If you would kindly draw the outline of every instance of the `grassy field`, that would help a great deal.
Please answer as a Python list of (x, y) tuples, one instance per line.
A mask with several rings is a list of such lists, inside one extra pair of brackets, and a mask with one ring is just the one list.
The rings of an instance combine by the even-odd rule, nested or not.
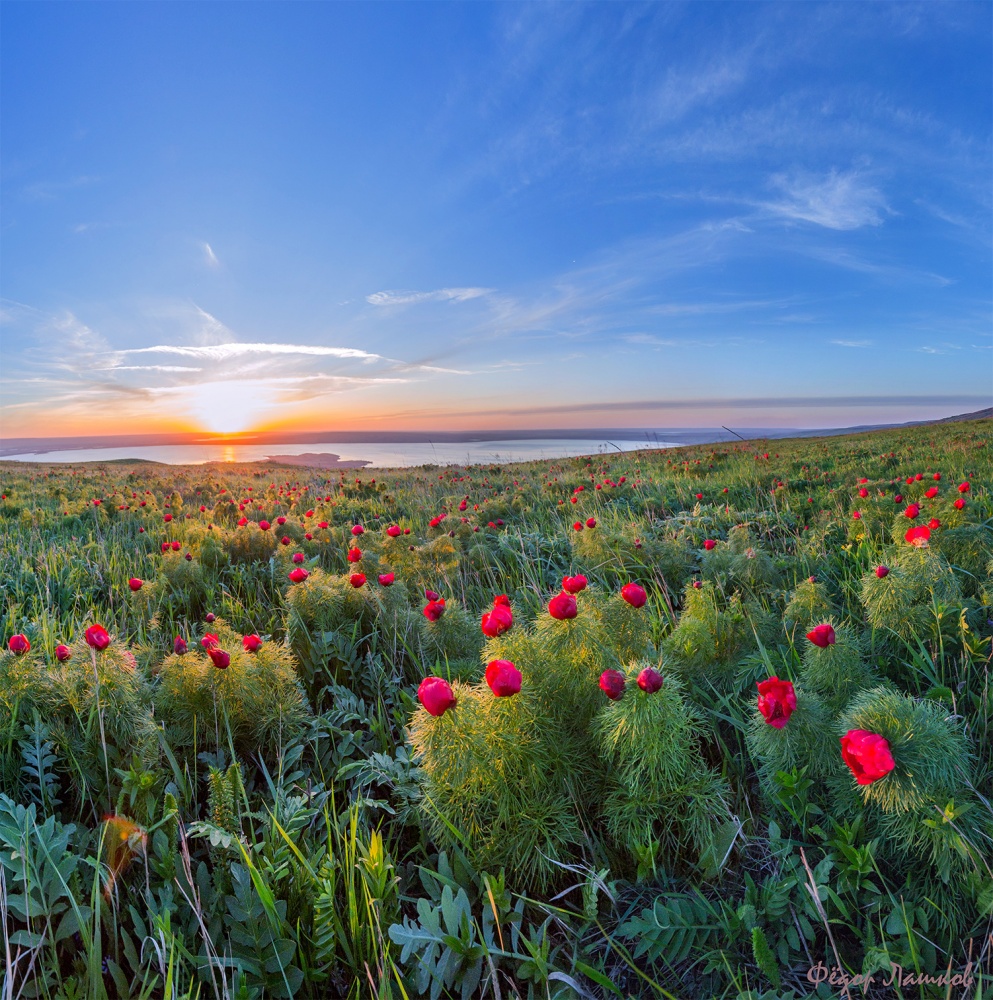
[(989, 682), (993, 625), (993, 455), (989, 420), (827, 438), (738, 443), (514, 465), (335, 472), (259, 465), (176, 467), (137, 463), (58, 466), (0, 463), (0, 794), (0, 907), (3, 999), (19, 997), (407, 997), (780, 998), (803, 996), (985, 997), (993, 990), (993, 693)]

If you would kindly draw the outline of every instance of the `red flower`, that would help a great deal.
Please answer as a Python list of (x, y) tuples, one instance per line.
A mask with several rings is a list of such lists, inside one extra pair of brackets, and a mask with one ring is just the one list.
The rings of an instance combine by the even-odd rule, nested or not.
[(30, 643), (26, 636), (22, 634), (15, 634), (8, 640), (8, 649), (13, 653), (19, 655), (23, 654), (29, 651), (31, 647)]
[(706, 539), (703, 544), (706, 551), (712, 551), (716, 546), (716, 540), (710, 539)]
[(696, 581), (693, 581), (692, 585), (694, 589), (702, 589), (702, 581), (698, 580), (694, 580)]
[(931, 532), (929, 528), (923, 525), (910, 528), (905, 534), (905, 540), (916, 547), (927, 547)]
[(932, 477), (934, 481), (940, 481), (942, 477), (940, 473), (935, 473)]
[(226, 669), (230, 664), (230, 654), (219, 648), (210, 648), (207, 652), (214, 666), (220, 669)]
[(930, 487), (925, 493), (925, 497), (929, 498), (933, 498), (938, 495), (939, 491), (937, 487)]
[(640, 689), (648, 694), (653, 694), (660, 690), (663, 686), (663, 678), (661, 674), (653, 668), (649, 667), (644, 669), (638, 674), (637, 683)]
[(276, 519), (276, 523), (281, 526), (286, 523), (287, 519), (286, 517), (282, 516), (281, 516)]
[(208, 623), (212, 623), (216, 618), (216, 614), (210, 612), (205, 615), (205, 621)]
[(862, 514), (858, 511), (854, 511), (852, 517), (853, 515), (853, 519), (857, 519), (855, 520), (861, 519)]
[(390, 586), (394, 583), (395, 577), (393, 572), (378, 575), (378, 581), (380, 585), (385, 587)]
[(805, 635), (813, 644), (821, 648), (825, 648), (830, 645), (836, 643), (836, 636), (835, 631), (830, 624), (820, 624)]
[(356, 547), (348, 550), (347, 555), (347, 560), (352, 563), (359, 562), (362, 558), (362, 551)]
[(875, 572), (876, 576), (881, 579), (885, 578), (889, 572), (889, 568), (884, 565), (880, 565), (876, 567)]
[(644, 606), (647, 601), (647, 594), (644, 588), (635, 583), (628, 583), (623, 586), (620, 593), (623, 599), (630, 605), (635, 608), (640, 608)]
[(288, 573), (288, 577), (292, 583), (297, 584), (301, 583), (309, 577), (309, 572), (302, 567), (296, 567)]
[(165, 514), (163, 520), (167, 523), (172, 521), (173, 519), (173, 515), (171, 514)]
[(428, 589), (425, 589), (424, 594), (426, 600), (431, 601), (437, 601), (440, 595), (432, 590)]
[(958, 485), (957, 489), (960, 494), (964, 494), (970, 491), (970, 484), (967, 482), (963, 482)]
[(401, 535), (402, 531), (399, 525), (394, 524), (387, 528), (387, 532), (388, 536), (395, 538)]
[(965, 506), (965, 500), (961, 497), (954, 501), (953, 506), (957, 509), (962, 510)]
[(578, 575), (570, 577), (564, 577), (562, 583), (562, 588), (566, 593), (574, 595), (585, 589), (588, 584), (587, 578), (583, 575)]
[(170, 548), (170, 542), (161, 542), (161, 551), (164, 553), (168, 552)]
[(55, 654), (58, 661), (63, 662), (71, 658), (72, 654), (70, 648), (66, 645), (60, 644), (55, 647)]
[(200, 505), (199, 509), (201, 513), (206, 512), (206, 506), (204, 505)]
[(418, 699), (427, 712), (433, 716), (439, 717), (456, 705), (456, 699), (450, 684), (442, 678), (433, 676), (422, 679), (418, 689)]
[(293, 563), (300, 564), (304, 562), (305, 558), (304, 553), (298, 552), (293, 554), (291, 558)]
[(929, 520), (928, 526), (930, 530), (935, 530), (941, 527), (941, 521), (937, 518), (933, 518)]
[(107, 648), (112, 640), (103, 625), (95, 624), (86, 629), (84, 635), (87, 643), (96, 650), (101, 651)]
[(557, 620), (563, 620), (574, 619), (577, 615), (577, 604), (576, 599), (572, 594), (566, 593), (560, 593), (552, 598), (548, 604), (548, 610), (550, 615)]
[(861, 487), (858, 492), (859, 497), (864, 498), (868, 497), (869, 493), (865, 487)]
[(583, 524), (578, 521), (573, 524), (574, 530), (578, 532), (583, 530)]
[(181, 548), (181, 543), (178, 541), (173, 541), (171, 544), (171, 549), (174, 551), (179, 551)]
[(586, 527), (591, 529), (596, 527), (597, 523), (596, 519), (593, 517), (589, 517), (586, 522)]
[(255, 652), (262, 646), (262, 640), (256, 633), (242, 638), (243, 649), (248, 652)]
[(173, 650), (176, 655), (182, 655), (186, 653), (188, 649), (186, 641), (178, 635), (174, 638)]
[(781, 729), (786, 725), (792, 713), (797, 708), (797, 701), (793, 685), (790, 681), (778, 679), (774, 676), (757, 684), (758, 692), (758, 708), (768, 725)]
[(441, 618), (445, 610), (445, 600), (442, 598), (430, 600), (423, 610), (423, 614), (429, 621), (434, 622)]
[(364, 533), (364, 528), (360, 525), (357, 524), (352, 527), (351, 532), (353, 536), (357, 537)]
[(143, 585), (143, 581), (138, 578), (132, 578), (128, 581), (130, 589), (134, 592), (140, 590)]
[(505, 593), (494, 597), (493, 603), (494, 607), (501, 606), (509, 608), (512, 606), (509, 597)]
[(482, 615), (481, 626), (482, 632), (489, 637), (497, 637), (511, 628), (513, 624), (513, 615), (510, 607), (501, 604), (494, 606), (493, 610)]
[(880, 735), (859, 729), (850, 731), (840, 738), (842, 758), (851, 771), (859, 785), (868, 785), (881, 778), (894, 769), (895, 763), (887, 740)]
[(520, 672), (512, 662), (500, 659), (489, 662), (485, 672), (485, 680), (496, 697), (505, 697), (515, 695), (521, 691), (522, 677)]
[(200, 642), (203, 649), (208, 650), (219, 647), (219, 637), (215, 634), (206, 633), (202, 638)]
[(327, 521), (320, 521), (317, 526), (322, 529), (327, 529), (329, 525)]
[(703, 494), (701, 493), (696, 493), (695, 496), (697, 500), (702, 500), (703, 498)]
[(265, 520), (259, 521), (258, 527), (263, 531), (267, 531), (271, 526), (269, 522)]
[(913, 503), (906, 507), (903, 515), (910, 519), (914, 519), (919, 516), (920, 511), (919, 504)]
[(599, 679), (599, 687), (606, 694), (608, 698), (615, 701), (620, 700), (623, 694), (626, 682), (623, 674), (619, 671), (612, 669), (608, 669), (602, 673)]
[(291, 540), (289, 536), (285, 536), (281, 538), (281, 544), (284, 545), (288, 546), (290, 544)]
[(243, 517), (238, 520), (237, 524), (242, 527), (246, 526), (249, 520), (245, 517)]
[(354, 573), (349, 578), (349, 582), (354, 588), (358, 589), (365, 585), (366, 581), (366, 576), (361, 573)]

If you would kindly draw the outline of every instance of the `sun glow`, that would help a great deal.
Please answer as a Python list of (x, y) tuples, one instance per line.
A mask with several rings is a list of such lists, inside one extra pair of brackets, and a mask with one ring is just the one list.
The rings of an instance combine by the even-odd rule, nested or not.
[(235, 434), (256, 426), (275, 406), (274, 392), (272, 387), (257, 381), (233, 380), (226, 382), (205, 383), (190, 389), (184, 402), (190, 414), (203, 429), (218, 434)]

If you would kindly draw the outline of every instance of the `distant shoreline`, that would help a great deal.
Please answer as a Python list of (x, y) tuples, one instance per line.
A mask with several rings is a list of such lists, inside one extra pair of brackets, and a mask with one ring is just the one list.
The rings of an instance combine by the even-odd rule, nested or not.
[(341, 460), (339, 454), (329, 453), (302, 453), (297, 455), (268, 455), (258, 461), (283, 465), (300, 466), (330, 470), (347, 469), (361, 469), (372, 464), (369, 460)]

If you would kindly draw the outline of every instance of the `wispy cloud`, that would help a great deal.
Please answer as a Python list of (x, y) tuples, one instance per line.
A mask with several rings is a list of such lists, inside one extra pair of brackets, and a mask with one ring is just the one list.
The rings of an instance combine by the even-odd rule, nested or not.
[(387, 290), (376, 292), (366, 296), (366, 301), (370, 304), (377, 306), (411, 305), (426, 302), (463, 302), (481, 297), (493, 291), (493, 289), (478, 287), (465, 287), (463, 288), (445, 288), (432, 291), (411, 291)]
[(780, 174), (772, 176), (770, 183), (785, 195), (780, 200), (761, 203), (763, 208), (776, 215), (795, 221), (807, 221), (833, 230), (852, 230), (867, 226), (877, 226), (883, 223), (883, 214), (888, 211), (884, 197), (876, 187), (869, 183), (857, 172), (842, 173), (832, 170), (825, 176), (798, 174), (791, 177)]
[(141, 348), (126, 349), (115, 352), (122, 355), (154, 353), (164, 353), (219, 362), (255, 354), (270, 355), (304, 355), (356, 359), (368, 361), (385, 360), (381, 355), (354, 348), (262, 342), (258, 343), (229, 343), (197, 346), (177, 345), (157, 345)]
[(872, 340), (853, 340), (835, 339), (830, 341), (831, 344), (847, 348), (869, 348), (872, 344)]
[(201, 372), (203, 369), (199, 367), (160, 365), (136, 366), (114, 365), (94, 370), (109, 371), (151, 371), (174, 372)]
[(220, 263), (210, 243), (205, 241), (200, 244), (203, 252), (204, 260), (208, 267), (215, 268), (219, 267)]

